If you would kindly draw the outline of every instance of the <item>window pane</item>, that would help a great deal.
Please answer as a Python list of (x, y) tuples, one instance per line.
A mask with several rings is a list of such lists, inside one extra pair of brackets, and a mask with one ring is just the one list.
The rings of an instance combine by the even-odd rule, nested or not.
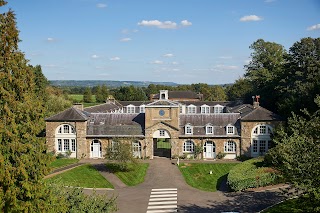
[(58, 151), (62, 151), (62, 140), (60, 139), (58, 139)]
[(76, 150), (76, 143), (75, 139), (71, 139), (71, 151), (75, 152)]
[(69, 133), (69, 125), (64, 125), (64, 133)]
[(266, 134), (266, 126), (260, 126), (260, 134)]
[(256, 153), (258, 152), (258, 141), (257, 140), (253, 140), (253, 152)]
[(265, 140), (261, 140), (260, 143), (260, 153), (265, 153), (266, 151), (266, 141)]
[(64, 151), (66, 151), (70, 150), (70, 148), (69, 139), (64, 139)]

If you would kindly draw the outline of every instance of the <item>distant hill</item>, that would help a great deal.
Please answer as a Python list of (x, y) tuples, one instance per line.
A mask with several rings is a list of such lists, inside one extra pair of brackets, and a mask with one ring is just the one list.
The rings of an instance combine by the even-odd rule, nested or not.
[(110, 88), (113, 88), (123, 86), (128, 86), (132, 85), (136, 87), (146, 87), (150, 84), (164, 85), (171, 86), (176, 86), (179, 84), (172, 82), (160, 82), (140, 81), (120, 81), (100, 80), (50, 80), (50, 85), (54, 86), (63, 87), (92, 87), (100, 85), (106, 85)]

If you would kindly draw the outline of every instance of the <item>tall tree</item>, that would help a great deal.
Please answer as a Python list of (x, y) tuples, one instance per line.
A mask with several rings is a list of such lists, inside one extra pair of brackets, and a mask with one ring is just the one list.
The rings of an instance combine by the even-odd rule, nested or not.
[(92, 101), (92, 93), (90, 88), (88, 87), (87, 87), (84, 92), (83, 97), (83, 101), (86, 103), (91, 103)]
[[(252, 59), (249, 64), (245, 66), (246, 71), (245, 76), (251, 83), (256, 94), (261, 96), (261, 101), (262, 105), (273, 111), (277, 111), (276, 104), (279, 99), (278, 94), (276, 91), (276, 87), (282, 75), (283, 71), (283, 66), (285, 63), (285, 59), (286, 51), (282, 45), (272, 42), (267, 42), (262, 39), (257, 39), (250, 47), (253, 51), (251, 55)], [(272, 99), (274, 101), (268, 101)]]
[(226, 89), (227, 96), (230, 101), (242, 100), (246, 103), (251, 103), (252, 101), (251, 97), (253, 96), (251, 95), (255, 95), (255, 91), (254, 93), (251, 82), (248, 79), (244, 78), (240, 78), (236, 80), (235, 83), (230, 86), (229, 85)]
[(271, 149), (267, 154), (266, 159), (278, 168), (292, 185), (298, 189), (302, 190), (305, 200), (306, 205), (313, 206), (314, 208), (313, 212), (320, 212), (320, 163), (319, 159), (320, 153), (320, 98), (318, 95), (314, 102), (318, 105), (318, 110), (312, 114), (304, 110), (304, 116), (294, 115), (288, 119), (288, 125), (276, 130), (273, 140), (277, 146)]
[[(46, 195), (43, 185), (41, 181), (43, 177), (48, 171), (47, 166), (51, 158), (46, 153), (45, 140), (41, 138), (36, 137), (41, 131), (44, 125), (44, 104), (41, 98), (37, 97), (37, 88), (35, 84), (35, 74), (33, 68), (28, 65), (23, 53), (18, 49), (19, 33), (16, 27), (15, 13), (11, 10), (0, 15), (0, 118), (0, 212), (36, 212), (43, 207), (48, 205), (43, 199)], [(7, 2), (0, 0), (0, 6), (4, 6)]]

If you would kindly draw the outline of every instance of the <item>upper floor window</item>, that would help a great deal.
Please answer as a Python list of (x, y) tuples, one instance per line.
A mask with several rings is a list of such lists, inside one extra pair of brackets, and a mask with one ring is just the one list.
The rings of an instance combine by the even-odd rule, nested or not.
[(213, 126), (209, 124), (209, 125), (206, 126), (206, 134), (213, 134)]
[(210, 107), (207, 105), (202, 105), (201, 108), (201, 114), (209, 114), (210, 112)]
[(255, 127), (253, 131), (253, 135), (270, 135), (272, 132), (272, 128), (268, 125), (259, 125)]
[(189, 105), (187, 108), (188, 115), (189, 114), (195, 114), (196, 112), (196, 106), (194, 105)]
[(161, 136), (165, 136), (165, 130), (159, 130), (159, 135)]
[(221, 105), (215, 105), (214, 108), (214, 113), (223, 113), (223, 109), (225, 108)]
[(140, 108), (140, 113), (145, 113), (145, 105), (140, 105), (139, 110)]
[(65, 125), (60, 125), (62, 126), (58, 127), (58, 133), (61, 134), (74, 134), (75, 132), (74, 128), (70, 125), (66, 124), (63, 124)]
[(127, 109), (127, 113), (135, 113), (135, 106), (133, 105), (129, 105), (125, 108)]
[(193, 127), (189, 124), (188, 123), (185, 127), (185, 134), (193, 134)]
[(235, 134), (235, 127), (231, 125), (227, 125), (226, 128), (226, 133), (229, 134)]

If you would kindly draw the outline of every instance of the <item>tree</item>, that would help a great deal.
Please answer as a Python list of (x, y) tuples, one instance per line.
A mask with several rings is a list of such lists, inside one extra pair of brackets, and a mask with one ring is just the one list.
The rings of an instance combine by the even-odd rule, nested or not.
[(90, 88), (88, 87), (87, 87), (84, 92), (83, 97), (83, 101), (86, 103), (92, 103), (92, 93)]
[(99, 86), (101, 85), (97, 86), (95, 96), (96, 94), (96, 101), (97, 103), (101, 103), (105, 101), (103, 97), (101, 86)]
[(303, 192), (306, 201), (306, 205), (312, 205), (314, 208), (314, 212), (320, 212), (320, 162), (319, 158), (320, 154), (320, 98), (318, 95), (315, 101), (319, 109), (314, 113), (310, 115), (308, 111), (304, 110), (305, 117), (294, 114), (289, 118), (287, 126), (280, 127), (275, 133), (273, 141), (275, 142), (276, 146), (269, 151), (266, 157), (266, 159), (279, 169), (290, 183), (295, 187)]
[(251, 97), (256, 94), (255, 93), (253, 89), (251, 83), (248, 79), (244, 78), (240, 78), (236, 80), (235, 83), (230, 86), (229, 85), (226, 89), (227, 96), (230, 101), (242, 100), (246, 103), (251, 103), (252, 101)]
[(282, 45), (272, 42), (267, 42), (262, 39), (258, 39), (249, 47), (254, 51), (251, 55), (252, 59), (249, 64), (245, 66), (246, 71), (245, 76), (251, 83), (255, 94), (262, 96), (261, 101), (262, 105), (271, 110), (277, 112), (276, 104), (279, 99), (279, 94), (276, 89), (281, 79), (285, 62), (286, 51)]
[(132, 145), (131, 143), (127, 143), (123, 141), (121, 141), (115, 138), (115, 139), (112, 140), (112, 144), (106, 149), (106, 158), (110, 160), (113, 160), (118, 162), (119, 168), (122, 171), (127, 171), (129, 168), (129, 163), (133, 163), (133, 164), (137, 163), (136, 157), (135, 159), (133, 155)]
[[(46, 154), (45, 139), (36, 137), (42, 130), (44, 126), (44, 116), (45, 112), (43, 98), (38, 96), (40, 89), (36, 87), (35, 73), (32, 67), (28, 66), (23, 53), (18, 49), (19, 33), (16, 27), (15, 15), (13, 11), (9, 11), (0, 15), (0, 118), (0, 202), (0, 212), (36, 212), (43, 207), (48, 205), (44, 199), (46, 196), (46, 192), (43, 186), (42, 179), (48, 172), (48, 165), (51, 157)], [(0, 0), (0, 7), (5, 5), (6, 1)]]

